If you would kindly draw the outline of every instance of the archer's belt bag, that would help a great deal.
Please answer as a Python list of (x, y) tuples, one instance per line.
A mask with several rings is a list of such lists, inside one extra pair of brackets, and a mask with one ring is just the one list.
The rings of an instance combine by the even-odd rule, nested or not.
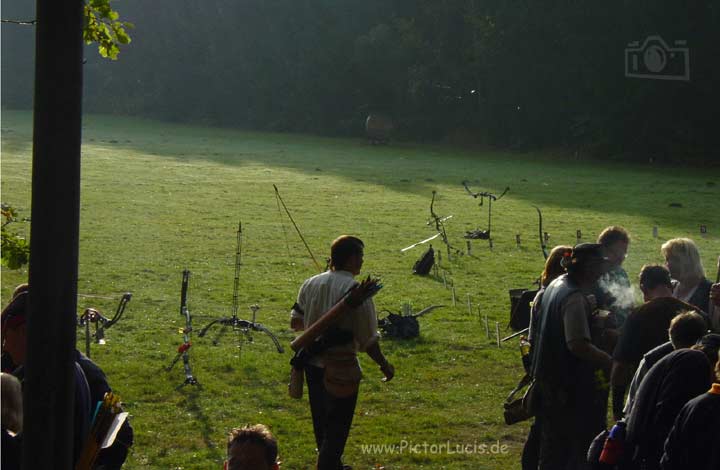
[(360, 382), (362, 377), (362, 372), (355, 354), (349, 354), (345, 355), (334, 355), (331, 357), (323, 357), (323, 363), (325, 367), (323, 380), (326, 391), (331, 395), (340, 398), (350, 397), (358, 391)]

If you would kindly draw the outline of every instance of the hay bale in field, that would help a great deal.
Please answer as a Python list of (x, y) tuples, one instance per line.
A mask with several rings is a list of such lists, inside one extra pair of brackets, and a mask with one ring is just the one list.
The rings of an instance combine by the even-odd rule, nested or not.
[(365, 123), (367, 137), (372, 145), (387, 144), (395, 127), (394, 122), (390, 117), (380, 114), (369, 114)]

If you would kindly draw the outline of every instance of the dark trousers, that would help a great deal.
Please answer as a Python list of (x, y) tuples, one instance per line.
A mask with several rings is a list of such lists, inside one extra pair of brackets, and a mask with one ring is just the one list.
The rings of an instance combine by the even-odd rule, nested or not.
[(323, 381), (324, 369), (308, 365), (305, 368), (309, 399), (313, 421), (314, 432), (319, 453), (318, 457), (317, 470), (337, 470), (342, 468), (341, 459), (350, 429), (358, 396), (357, 392), (350, 397), (340, 398), (330, 395), (325, 389)]
[(590, 386), (569, 391), (564, 394), (555, 389), (553, 393), (547, 393), (553, 389), (542, 392), (541, 406), (536, 419), (536, 424), (540, 426), (540, 441), (539, 470), (583, 470), (591, 468), (587, 460), (587, 452), (591, 442), (606, 427), (607, 399), (607, 392), (594, 391)]
[(536, 419), (531, 426), (529, 432), (526, 442), (523, 449), (521, 461), (522, 465), (522, 470), (537, 470), (539, 461), (540, 439), (541, 438), (540, 423)]

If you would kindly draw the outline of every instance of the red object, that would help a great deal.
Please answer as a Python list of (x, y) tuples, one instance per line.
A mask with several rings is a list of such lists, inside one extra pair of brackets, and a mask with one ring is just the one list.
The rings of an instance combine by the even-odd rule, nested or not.
[(178, 353), (181, 354), (187, 351), (191, 346), (192, 345), (191, 342), (181, 344), (178, 348)]
[(609, 437), (608, 437), (605, 442), (603, 449), (599, 458), (599, 462), (605, 464), (614, 465), (618, 463), (623, 453), (624, 446), (624, 442), (621, 440)]

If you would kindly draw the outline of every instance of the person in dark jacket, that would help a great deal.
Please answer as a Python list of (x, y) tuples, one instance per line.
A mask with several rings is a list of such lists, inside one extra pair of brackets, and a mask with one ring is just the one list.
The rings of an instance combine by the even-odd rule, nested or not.
[[(544, 269), (541, 275), (541, 287), (534, 299), (532, 305), (528, 339), (531, 344), (534, 340), (533, 334), (537, 328), (542, 296), (545, 289), (554, 280), (565, 273), (565, 269), (562, 266), (562, 261), (565, 256), (570, 256), (572, 252), (572, 247), (561, 245), (553, 248), (546, 261)], [(526, 442), (523, 448), (521, 461), (523, 470), (537, 470), (539, 459), (540, 435), (540, 424), (536, 419), (531, 426)]]
[(566, 258), (564, 263), (567, 273), (554, 280), (544, 291), (538, 319), (538, 331), (532, 346), (531, 370), (539, 393), (539, 408), (536, 415), (541, 431), (539, 466), (540, 470), (551, 469), (567, 469), (580, 470), (589, 467), (585, 456), (590, 442), (606, 425), (607, 402), (608, 390), (606, 385), (612, 357), (592, 343), (591, 328), (593, 308), (588, 297), (597, 281), (607, 270), (609, 266), (601, 244), (581, 244), (574, 247), (571, 256)]
[[(641, 268), (639, 278), (640, 288), (643, 293), (645, 303), (638, 307), (629, 315), (613, 353), (613, 366), (611, 375), (613, 414), (616, 421), (623, 417), (623, 403), (626, 390), (631, 381), (644, 354), (667, 341), (670, 322), (680, 313), (693, 310), (692, 306), (671, 296), (673, 288), (669, 271), (665, 267), (657, 265), (646, 265)], [(707, 324), (700, 327), (700, 334), (688, 347), (707, 330)]]
[(664, 453), (661, 460), (661, 470), (716, 470), (720, 468), (720, 432), (716, 432), (720, 421), (720, 356), (715, 366), (715, 381), (709, 391), (689, 401), (680, 411), (664, 445)]
[(630, 463), (628, 469), (659, 470), (664, 443), (681, 409), (687, 402), (708, 390), (711, 383), (711, 366), (704, 352), (690, 349), (681, 349), (671, 353), (656, 363), (650, 370), (641, 383), (632, 409), (627, 419), (627, 440)]

